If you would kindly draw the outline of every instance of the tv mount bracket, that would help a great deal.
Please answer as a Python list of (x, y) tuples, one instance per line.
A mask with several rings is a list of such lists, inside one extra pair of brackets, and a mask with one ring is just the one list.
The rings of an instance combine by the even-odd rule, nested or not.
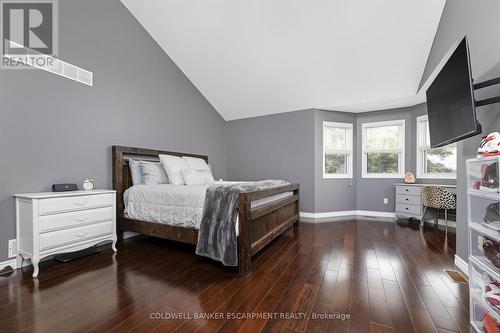
[[(500, 84), (500, 77), (498, 77), (493, 79), (478, 83), (473, 85), (474, 90), (478, 90), (487, 87), (495, 85)], [(482, 100), (476, 101), (475, 102), (475, 107), (479, 107), (496, 103), (500, 103), (500, 96), (490, 98)]]

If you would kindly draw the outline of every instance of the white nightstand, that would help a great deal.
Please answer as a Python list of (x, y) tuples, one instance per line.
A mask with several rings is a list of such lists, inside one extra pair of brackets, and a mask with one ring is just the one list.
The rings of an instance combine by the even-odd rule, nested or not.
[(16, 194), (16, 217), (17, 255), (18, 267), (21, 267), (21, 260), (30, 258), (34, 267), (33, 277), (37, 277), (39, 271), (38, 264), (41, 259), (55, 254), (78, 251), (95, 245), (104, 241), (112, 240), (112, 248), (116, 253), (116, 194), (114, 190), (94, 190), (92, 191), (53, 192), (38, 193)]

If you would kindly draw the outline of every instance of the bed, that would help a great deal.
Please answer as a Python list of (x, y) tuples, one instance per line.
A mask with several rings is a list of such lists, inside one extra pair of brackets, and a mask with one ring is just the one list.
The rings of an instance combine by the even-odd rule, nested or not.
[[(207, 188), (186, 186), (173, 188), (167, 185), (156, 188), (146, 188), (142, 185), (136, 185), (132, 192), (132, 182), (128, 162), (129, 158), (149, 160), (154, 160), (159, 155), (186, 156), (200, 158), (208, 162), (208, 157), (203, 155), (121, 146), (112, 146), (113, 177), (113, 187), (116, 191), (117, 205), (117, 232), (120, 240), (124, 231), (130, 231), (145, 235), (152, 236), (196, 245), (198, 238), (198, 228), (197, 223), (200, 212), (200, 202), (203, 192)], [(238, 243), (238, 271), (240, 275), (248, 275), (251, 271), (251, 261), (253, 256), (273, 240), (291, 227), (297, 233), (299, 226), (299, 184), (288, 184), (268, 189), (255, 191), (247, 191), (239, 193), (238, 221), (237, 225)], [(177, 199), (193, 210), (185, 209), (186, 213), (182, 217), (178, 214), (169, 212), (170, 205), (175, 205)], [(152, 209), (138, 209), (142, 204), (163, 202), (167, 205), (160, 210), (156, 217), (151, 213)], [(138, 207), (128, 207), (126, 212), (124, 197), (132, 193), (134, 197), (133, 204), (138, 203)], [(140, 202), (139, 198), (145, 198), (144, 203)], [(189, 200), (193, 201), (189, 206)]]

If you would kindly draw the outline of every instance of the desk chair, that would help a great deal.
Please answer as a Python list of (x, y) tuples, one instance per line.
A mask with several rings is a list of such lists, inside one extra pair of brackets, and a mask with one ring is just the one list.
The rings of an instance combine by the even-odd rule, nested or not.
[(448, 213), (448, 209), (456, 209), (456, 198), (450, 191), (443, 187), (433, 186), (424, 186), (421, 190), (421, 201), (424, 207), (424, 211), (422, 217), (422, 224), (423, 226), (426, 210), (428, 207), (437, 209), (435, 224), (438, 225), (439, 212), (440, 208), (445, 210), (445, 219), (446, 231), (447, 233)]

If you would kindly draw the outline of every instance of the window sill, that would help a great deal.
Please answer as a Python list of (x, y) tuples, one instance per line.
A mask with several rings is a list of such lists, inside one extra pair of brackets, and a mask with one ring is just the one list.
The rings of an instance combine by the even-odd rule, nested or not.
[(431, 174), (427, 174), (421, 175), (417, 174), (416, 178), (419, 179), (428, 179), (447, 180), (455, 180), (457, 179), (456, 174), (449, 175)]
[(362, 178), (366, 178), (368, 179), (372, 178), (387, 179), (403, 179), (404, 177), (404, 175), (398, 174), (362, 174)]
[(351, 179), (354, 177), (351, 175), (345, 175), (341, 174), (337, 175), (328, 174), (324, 174), (323, 177), (323, 179)]

